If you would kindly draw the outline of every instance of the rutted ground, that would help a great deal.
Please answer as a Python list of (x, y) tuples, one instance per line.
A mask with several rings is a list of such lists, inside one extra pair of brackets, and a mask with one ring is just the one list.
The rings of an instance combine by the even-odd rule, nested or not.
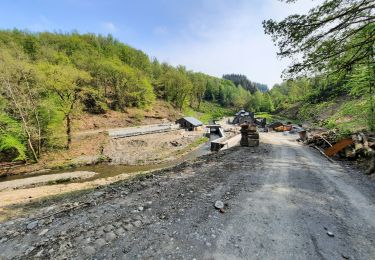
[(183, 152), (191, 144), (196, 140), (204, 136), (204, 131), (193, 131), (191, 132), (183, 130), (175, 130), (170, 132), (141, 135), (123, 138), (111, 138), (108, 145), (104, 149), (103, 154), (111, 159), (111, 163), (116, 164), (122, 164), (135, 165), (157, 163), (175, 159), (179, 155), (180, 151)]
[[(173, 168), (148, 174), (126, 182), (121, 182), (63, 200), (56, 200), (35, 211), (30, 217), (3, 223), (0, 227), (0, 254), (2, 259), (41, 258), (64, 259), (133, 259), (137, 258), (206, 259), (212, 258), (219, 259), (371, 259), (375, 254), (374, 244), (375, 230), (374, 182), (370, 179), (331, 163), (314, 151), (299, 145), (281, 134), (261, 134), (262, 144), (257, 148), (244, 148), (238, 147), (204, 157), (195, 162), (183, 164)], [(218, 199), (226, 205), (222, 214), (212, 206)]]

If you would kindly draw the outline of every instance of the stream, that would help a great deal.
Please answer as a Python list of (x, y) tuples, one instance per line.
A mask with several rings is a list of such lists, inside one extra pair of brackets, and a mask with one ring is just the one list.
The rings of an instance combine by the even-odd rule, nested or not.
[(210, 134), (210, 140), (205, 143), (197, 148), (178, 158), (170, 161), (164, 162), (158, 164), (138, 165), (115, 165), (103, 163), (99, 164), (93, 165), (80, 166), (69, 169), (55, 170), (40, 172), (33, 174), (29, 174), (11, 175), (4, 177), (0, 178), (0, 182), (3, 182), (45, 175), (58, 174), (69, 172), (85, 171), (94, 172), (98, 173), (98, 174), (90, 178), (80, 180), (70, 181), (73, 182), (82, 182), (93, 181), (93, 180), (111, 177), (126, 173), (133, 173), (154, 170), (170, 167), (186, 161), (192, 160), (196, 158), (210, 153), (210, 144), (212, 140), (219, 138), (219, 136), (215, 134)]

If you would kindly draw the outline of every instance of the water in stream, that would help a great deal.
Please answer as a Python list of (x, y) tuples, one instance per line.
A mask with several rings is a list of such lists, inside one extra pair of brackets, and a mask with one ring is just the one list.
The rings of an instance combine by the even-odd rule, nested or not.
[(66, 172), (85, 171), (89, 171), (99, 173), (99, 174), (93, 177), (88, 179), (80, 180), (80, 182), (92, 181), (92, 180), (111, 177), (119, 175), (125, 173), (133, 173), (137, 172), (154, 170), (168, 167), (176, 165), (185, 161), (191, 160), (203, 155), (210, 153), (210, 142), (220, 137), (215, 134), (210, 134), (210, 140), (196, 149), (177, 159), (157, 164), (139, 165), (120, 165), (102, 164), (83, 166), (76, 167), (76, 168), (60, 170), (54, 170), (47, 172), (42, 172), (33, 174), (21, 175), (11, 175), (1, 178), (0, 177), (0, 182), (21, 179), (43, 175), (58, 174)]

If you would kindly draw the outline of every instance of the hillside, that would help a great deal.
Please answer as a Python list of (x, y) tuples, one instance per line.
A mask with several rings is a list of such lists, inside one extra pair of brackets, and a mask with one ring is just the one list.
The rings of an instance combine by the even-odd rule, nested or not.
[(249, 92), (240, 86), (236, 86), (230, 81), (191, 71), (182, 66), (174, 67), (151, 58), (143, 52), (118, 41), (111, 36), (71, 33), (31, 33), (17, 30), (0, 32), (0, 161), (22, 160), (37, 161), (42, 154), (51, 150), (71, 148), (73, 132), (105, 127), (115, 127), (145, 124), (163, 119), (172, 120), (185, 113), (196, 115), (206, 122), (214, 118), (226, 114), (234, 108), (244, 106), (243, 95)]
[(373, 106), (372, 93), (368, 91), (368, 86), (366, 82), (358, 83), (354, 85), (353, 75), (347, 75), (346, 77), (327, 83), (329, 81), (318, 77), (312, 78), (301, 78), (294, 80), (288, 80), (279, 85), (276, 85), (269, 91), (274, 107), (273, 113), (291, 119), (303, 122), (311, 127), (323, 127), (329, 129), (335, 129), (344, 134), (348, 134), (360, 131), (374, 131), (375, 114), (373, 110)]

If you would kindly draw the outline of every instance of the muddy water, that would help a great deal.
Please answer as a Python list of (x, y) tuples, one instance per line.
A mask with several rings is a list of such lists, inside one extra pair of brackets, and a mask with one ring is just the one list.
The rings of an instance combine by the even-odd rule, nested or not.
[(65, 172), (86, 171), (95, 172), (99, 174), (91, 178), (86, 179), (74, 182), (82, 182), (91, 181), (97, 179), (112, 177), (122, 174), (127, 173), (134, 173), (138, 172), (154, 170), (169, 167), (176, 165), (185, 161), (191, 160), (203, 155), (210, 153), (210, 142), (220, 137), (211, 133), (210, 140), (196, 149), (177, 159), (157, 164), (139, 165), (122, 165), (100, 164), (96, 165), (82, 166), (70, 169), (58, 170), (54, 170), (46, 172), (42, 172), (33, 174), (21, 175), (12, 175), (0, 178), (0, 182), (2, 182), (44, 175), (56, 174), (60, 174)]

